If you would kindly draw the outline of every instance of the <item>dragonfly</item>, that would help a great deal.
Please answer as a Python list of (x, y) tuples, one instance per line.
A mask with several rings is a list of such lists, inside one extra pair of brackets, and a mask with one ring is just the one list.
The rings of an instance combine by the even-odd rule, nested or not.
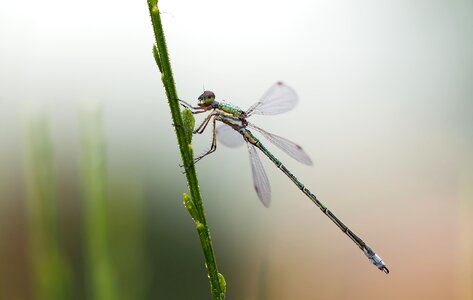
[[(212, 124), (212, 143), (209, 150), (194, 159), (194, 164), (217, 149), (217, 140), (227, 147), (238, 147), (246, 142), (249, 153), (255, 191), (264, 206), (269, 207), (271, 199), (271, 193), (269, 181), (258, 154), (258, 149), (296, 185), (299, 190), (307, 197), (359, 247), (373, 265), (388, 275), (389, 271), (384, 262), (365, 242), (348, 227), (311, 192), (276, 156), (271, 153), (251, 131), (259, 132), (264, 138), (293, 158), (306, 165), (311, 165), (312, 161), (299, 145), (284, 138), (266, 131), (249, 122), (248, 118), (254, 115), (274, 115), (286, 112), (294, 108), (298, 101), (298, 97), (295, 91), (289, 86), (282, 82), (276, 82), (260, 99), (260, 100), (245, 111), (236, 106), (223, 102), (217, 101), (214, 92), (206, 90), (198, 98), (198, 106), (193, 106), (183, 100), (179, 100), (182, 106), (188, 109), (194, 114), (198, 114), (208, 112), (208, 114), (199, 126), (193, 130), (193, 134), (202, 134), (210, 123)], [(217, 122), (221, 123), (217, 128)]]

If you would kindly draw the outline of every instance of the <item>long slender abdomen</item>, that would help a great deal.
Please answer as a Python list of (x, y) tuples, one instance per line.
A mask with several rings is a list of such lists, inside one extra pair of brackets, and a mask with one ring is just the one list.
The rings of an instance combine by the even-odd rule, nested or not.
[(388, 275), (389, 271), (382, 259), (359, 237), (351, 230), (339, 219), (321, 202), (317, 198), (310, 190), (305, 187), (303, 183), (298, 180), (274, 155), (270, 153), (258, 139), (248, 130), (246, 128), (240, 132), (242, 134), (246, 141), (252, 144), (263, 152), (285, 175), (289, 177), (302, 192), (334, 223), (360, 248), (368, 259), (379, 269)]

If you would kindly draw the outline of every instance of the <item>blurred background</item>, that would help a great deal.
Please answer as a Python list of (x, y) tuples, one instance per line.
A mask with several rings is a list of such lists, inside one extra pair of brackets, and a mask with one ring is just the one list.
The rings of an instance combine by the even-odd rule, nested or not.
[[(360, 1), (215, 1), (159, 1), (179, 97), (194, 103), (204, 88), (213, 90), (217, 96), (246, 110), (276, 81), (283, 80), (297, 91), (301, 101), (292, 112), (272, 117), (252, 117), (252, 121), (260, 127), (301, 144), (314, 162), (313, 168), (302, 165), (267, 145), (325, 204), (379, 253), (392, 272), (387, 276), (372, 266), (358, 249), (269, 161), (263, 160), (272, 185), (272, 206), (264, 209), (254, 192), (246, 147), (231, 150), (222, 146), (196, 166), (219, 267), (227, 280), (227, 299), (473, 299), (473, 2), (468, 0)], [(202, 252), (193, 223), (182, 203), (182, 195), (187, 189), (167, 102), (151, 50), (154, 39), (146, 1), (3, 1), (0, 6), (0, 299), (211, 299)], [(194, 136), (195, 154), (203, 153), (210, 146), (211, 135)]]

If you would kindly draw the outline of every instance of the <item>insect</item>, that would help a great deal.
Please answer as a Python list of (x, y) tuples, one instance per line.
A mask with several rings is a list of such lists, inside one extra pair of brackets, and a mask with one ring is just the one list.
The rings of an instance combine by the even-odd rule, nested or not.
[[(253, 115), (275, 115), (289, 111), (297, 104), (298, 98), (294, 90), (282, 82), (277, 82), (264, 94), (260, 101), (251, 106), (248, 110), (244, 111), (237, 107), (229, 104), (216, 101), (215, 94), (211, 91), (206, 91), (198, 97), (198, 106), (195, 107), (185, 101), (179, 100), (182, 106), (188, 109), (194, 114), (209, 112), (205, 119), (192, 133), (202, 134), (212, 121), (212, 144), (208, 151), (194, 159), (194, 164), (217, 149), (217, 138), (223, 144), (230, 147), (236, 147), (246, 142), (250, 158), (253, 177), (254, 187), (259, 198), (264, 206), (268, 207), (271, 200), (271, 192), (268, 178), (259, 157), (257, 149), (272, 161), (276, 167), (282, 171), (297, 187), (306, 196), (356, 244), (376, 267), (388, 275), (389, 271), (382, 259), (359, 237), (339, 219), (300, 181), (288, 169), (281, 161), (272, 154), (250, 130), (254, 130), (260, 133), (273, 144), (298, 161), (311, 166), (312, 161), (300, 146), (282, 137), (269, 133), (246, 120)], [(216, 121), (223, 123), (217, 128)]]

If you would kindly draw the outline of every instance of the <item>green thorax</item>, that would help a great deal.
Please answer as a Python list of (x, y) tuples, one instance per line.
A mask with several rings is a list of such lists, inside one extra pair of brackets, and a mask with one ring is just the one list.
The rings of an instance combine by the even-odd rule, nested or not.
[(218, 102), (218, 106), (217, 109), (222, 111), (228, 114), (237, 118), (241, 118), (243, 113), (244, 113), (239, 107), (232, 105), (224, 103)]

